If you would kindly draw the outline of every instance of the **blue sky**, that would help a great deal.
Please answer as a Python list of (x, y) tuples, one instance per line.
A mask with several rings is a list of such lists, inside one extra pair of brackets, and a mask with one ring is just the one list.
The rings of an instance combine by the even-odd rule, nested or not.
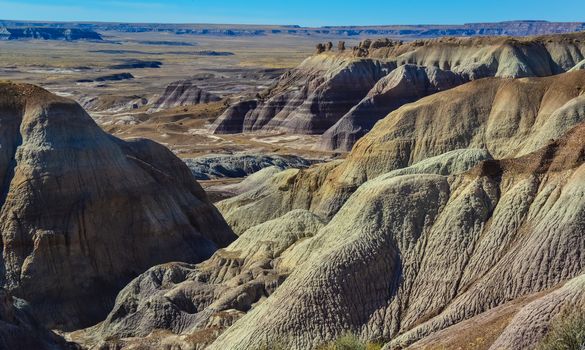
[(141, 0), (0, 0), (0, 19), (75, 21), (161, 22), (168, 23), (203, 23), (294, 24), (309, 26), (337, 25), (412, 24), (453, 24), (473, 22), (488, 22), (521, 19), (539, 19), (553, 21), (585, 21), (585, 0), (565, 0), (561, 1), (541, 0), (467, 0), (441, 1), (419, 0), (340, 0), (336, 1), (300, 0)]

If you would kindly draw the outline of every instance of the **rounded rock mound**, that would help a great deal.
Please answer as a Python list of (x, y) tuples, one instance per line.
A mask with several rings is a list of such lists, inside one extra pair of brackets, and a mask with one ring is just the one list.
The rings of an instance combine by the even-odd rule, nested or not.
[(104, 132), (78, 104), (31, 85), (0, 83), (0, 228), (3, 250), (0, 280), (9, 292), (31, 303), (41, 321), (48, 326), (69, 329), (90, 325), (103, 319), (114, 303), (115, 296), (130, 280), (154, 265), (171, 261), (200, 262), (211, 256), (217, 249), (228, 245), (236, 237), (216, 209), (209, 203), (204, 191), (192, 178), (189, 170), (184, 163), (163, 146), (147, 140), (123, 141)]

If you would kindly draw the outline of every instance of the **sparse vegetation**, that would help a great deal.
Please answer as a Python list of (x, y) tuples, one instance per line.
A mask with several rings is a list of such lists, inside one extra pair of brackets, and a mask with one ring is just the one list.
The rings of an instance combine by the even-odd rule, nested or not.
[(382, 349), (383, 344), (375, 342), (365, 342), (360, 340), (356, 335), (352, 334), (347, 334), (343, 336), (332, 342), (325, 344), (317, 349), (320, 350), (378, 350)]
[[(317, 346), (317, 350), (381, 350), (383, 346), (383, 343), (373, 342), (365, 342), (359, 339), (355, 334), (348, 333), (331, 342), (329, 342), (318, 347)], [(289, 348), (282, 342), (277, 341), (272, 344), (262, 346), (257, 350), (284, 350)]]
[(568, 308), (554, 319), (549, 332), (541, 344), (536, 348), (539, 350), (585, 350), (585, 308)]

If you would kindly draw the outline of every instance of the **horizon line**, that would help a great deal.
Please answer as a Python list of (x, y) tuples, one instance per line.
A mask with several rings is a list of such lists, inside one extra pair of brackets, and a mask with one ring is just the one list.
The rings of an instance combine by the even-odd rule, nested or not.
[(392, 24), (345, 25), (332, 25), (310, 26), (306, 26), (295, 24), (276, 24), (254, 23), (230, 23), (208, 22), (156, 22), (134, 21), (119, 21), (87, 20), (42, 20), (20, 19), (9, 19), (1, 18), (0, 22), (9, 22), (52, 23), (61, 23), (65, 24), (69, 23), (90, 24), (130, 24), (134, 25), (145, 24), (170, 25), (223, 25), (246, 26), (284, 27), (303, 28), (324, 28), (347, 27), (381, 27), (404, 26), (461, 26), (483, 24), (493, 24), (516, 23), (522, 22), (527, 23), (553, 23), (576, 24), (585, 24), (585, 21), (554, 21), (535, 19), (520, 19), (514, 20), (475, 22), (442, 24), (434, 23), (424, 23), (406, 24), (402, 23)]

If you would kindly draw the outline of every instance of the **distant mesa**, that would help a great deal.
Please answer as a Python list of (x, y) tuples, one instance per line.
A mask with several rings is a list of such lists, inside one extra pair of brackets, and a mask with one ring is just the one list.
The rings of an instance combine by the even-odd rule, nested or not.
[(231, 52), (221, 51), (213, 51), (205, 50), (203, 51), (199, 51), (195, 52), (195, 55), (204, 56), (231, 56), (235, 55), (235, 54)]
[(57, 28), (33, 28), (31, 27), (15, 28), (0, 27), (0, 40), (63, 40), (67, 41), (90, 40), (101, 41), (102, 39), (101, 35), (93, 30), (71, 28), (73, 29)]
[(114, 74), (98, 77), (94, 79), (82, 79), (76, 81), (79, 83), (86, 83), (97, 82), (114, 81), (129, 80), (134, 79), (134, 76), (130, 73), (120, 73), (118, 74)]
[(195, 43), (186, 42), (180, 41), (137, 41), (136, 43), (145, 45), (162, 46), (194, 46), (197, 44)]
[(115, 65), (110, 66), (111, 69), (132, 69), (153, 68), (159, 68), (164, 64), (160, 61), (147, 61), (135, 59), (129, 59), (131, 60), (127, 60), (123, 63)]

